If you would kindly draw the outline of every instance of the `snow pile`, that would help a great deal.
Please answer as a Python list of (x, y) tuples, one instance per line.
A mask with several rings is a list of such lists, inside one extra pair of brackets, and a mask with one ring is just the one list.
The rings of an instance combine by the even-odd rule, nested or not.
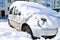
[(13, 31), (8, 30), (10, 31), (6, 31), (5, 29), (0, 29), (0, 39), (3, 40), (32, 40), (31, 37), (31, 35), (25, 32), (17, 32), (16, 30), (16, 32), (12, 30)]

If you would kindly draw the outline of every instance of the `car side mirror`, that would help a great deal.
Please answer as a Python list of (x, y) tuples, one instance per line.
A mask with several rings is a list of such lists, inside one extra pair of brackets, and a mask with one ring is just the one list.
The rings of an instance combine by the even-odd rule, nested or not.
[(19, 15), (21, 15), (21, 12), (19, 12)]

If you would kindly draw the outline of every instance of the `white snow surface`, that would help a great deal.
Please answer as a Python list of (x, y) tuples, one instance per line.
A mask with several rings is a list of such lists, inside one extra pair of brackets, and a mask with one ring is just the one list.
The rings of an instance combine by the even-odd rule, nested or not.
[(14, 29), (10, 27), (9, 28), (8, 21), (5, 19), (0, 19), (0, 40), (32, 40), (31, 35), (25, 32), (19, 31), (21, 32), (14, 30), (16, 29)]
[[(8, 23), (7, 19), (0, 19), (0, 40), (32, 40), (31, 35), (25, 32), (19, 31), (21, 32), (17, 31), (9, 26)], [(59, 32), (60, 29), (59, 27), (57, 35), (55, 35), (57, 36), (51, 39), (46, 39), (49, 40), (60, 40), (60, 30)], [(41, 39), (36, 39), (39, 40), (45, 40), (45, 39), (41, 37)]]

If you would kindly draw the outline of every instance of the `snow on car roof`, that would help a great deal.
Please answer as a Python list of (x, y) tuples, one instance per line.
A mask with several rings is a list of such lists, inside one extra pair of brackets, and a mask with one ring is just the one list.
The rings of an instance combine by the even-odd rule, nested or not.
[[(53, 10), (42, 5), (37, 3), (31, 2), (21, 1), (17, 1), (13, 3), (10, 7), (11, 8), (14, 6), (23, 6), (28, 8), (29, 9), (33, 9), (32, 8), (36, 10), (34, 11), (32, 10), (32, 12), (40, 15), (45, 15), (46, 16), (55, 23), (57, 23), (53, 25), (56, 26), (54, 25), (58, 26), (60, 23), (60, 15), (58, 14), (57, 13), (57, 12)], [(28, 11), (30, 10), (26, 10)], [(37, 10), (38, 10), (38, 11), (37, 12)], [(58, 20), (58, 21), (57, 22), (57, 20)]]
[[(51, 9), (44, 6), (40, 4), (32, 2), (20, 1), (16, 1), (14, 2), (13, 2), (11, 6), (10, 7), (10, 8), (14, 6), (25, 6), (36, 9), (42, 10), (44, 10), (40, 12), (45, 12), (46, 13), (52, 12), (57, 13)], [(49, 11), (50, 12), (48, 12), (48, 11)]]

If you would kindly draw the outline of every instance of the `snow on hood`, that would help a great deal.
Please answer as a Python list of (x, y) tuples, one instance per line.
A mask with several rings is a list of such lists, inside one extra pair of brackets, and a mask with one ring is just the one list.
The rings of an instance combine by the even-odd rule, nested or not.
[[(31, 2), (25, 2), (23, 3), (24, 2), (20, 3), (25, 6), (27, 6), (27, 8), (31, 8), (29, 9), (35, 10), (31, 12), (41, 15), (39, 16), (44, 15), (45, 17), (45, 19), (46, 17), (48, 21), (46, 27), (49, 23), (50, 26), (55, 27), (60, 27), (60, 15), (55, 11), (49, 8), (45, 7), (42, 5), (37, 3)], [(33, 8), (34, 9), (32, 9), (32, 8)]]
[[(40, 14), (39, 12), (39, 18), (37, 19), (40, 19), (40, 25), (43, 27), (51, 28), (55, 28), (60, 27), (60, 15), (56, 14), (51, 13), (53, 14)], [(45, 18), (47, 20), (43, 26), (42, 23), (41, 18)]]
[(35, 12), (37, 15), (38, 13), (37, 17), (40, 21), (40, 26), (42, 21), (41, 22), (41, 18), (45, 18), (47, 20), (45, 24), (43, 25), (42, 26), (50, 28), (55, 28), (60, 27), (60, 15), (56, 12), (52, 10), (49, 11), (48, 9), (48, 11), (46, 10), (42, 12)]

